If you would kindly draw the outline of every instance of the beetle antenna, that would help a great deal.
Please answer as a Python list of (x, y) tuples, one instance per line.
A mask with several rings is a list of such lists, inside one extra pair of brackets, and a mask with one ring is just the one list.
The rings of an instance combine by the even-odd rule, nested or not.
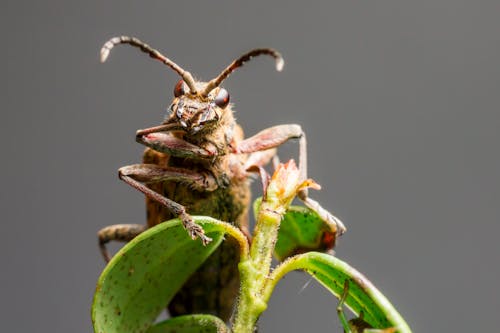
[(147, 44), (134, 37), (122, 36), (112, 38), (105, 43), (101, 49), (100, 54), (100, 58), (101, 62), (105, 62), (109, 55), (111, 50), (115, 45), (122, 44), (128, 44), (138, 48), (142, 51), (148, 54), (151, 58), (156, 59), (160, 61), (171, 68), (179, 74), (188, 86), (192, 94), (196, 94), (195, 82), (191, 74), (183, 69), (173, 61), (161, 54), (158, 50), (154, 49)]
[(271, 56), (275, 59), (276, 69), (278, 71), (282, 71), (284, 64), (284, 60), (281, 54), (277, 51), (273, 49), (269, 48), (261, 48), (252, 50), (244, 54), (234, 61), (228, 66), (215, 78), (208, 82), (202, 94), (203, 96), (207, 96), (212, 90), (220, 85), (222, 81), (226, 79), (232, 72), (238, 68), (243, 66), (244, 63), (248, 61), (252, 58), (261, 55), (267, 55)]

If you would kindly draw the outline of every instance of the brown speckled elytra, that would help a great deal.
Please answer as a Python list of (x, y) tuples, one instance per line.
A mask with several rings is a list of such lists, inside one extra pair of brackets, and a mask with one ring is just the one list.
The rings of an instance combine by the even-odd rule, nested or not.
[[(113, 47), (118, 44), (128, 44), (138, 48), (153, 58), (162, 62), (179, 74), (182, 79), (174, 86), (174, 97), (169, 108), (169, 114), (161, 125), (141, 130), (136, 133), (136, 140), (147, 147), (143, 156), (143, 163), (119, 168), (119, 178), (146, 195), (147, 225), (114, 225), (101, 229), (98, 234), (100, 248), (105, 259), (109, 261), (110, 257), (105, 246), (110, 240), (129, 241), (147, 228), (176, 217), (180, 218), (185, 228), (193, 239), (198, 238), (206, 245), (210, 240), (193, 220), (189, 214), (209, 216), (234, 224), (247, 234), (247, 217), (250, 203), (249, 174), (259, 170), (275, 156), (277, 147), (290, 139), (299, 138), (300, 146), (299, 166), (302, 178), (306, 180), (306, 139), (301, 127), (295, 124), (279, 125), (264, 130), (245, 140), (241, 127), (235, 122), (228, 92), (219, 86), (231, 73), (253, 57), (261, 55), (269, 55), (275, 59), (277, 71), (281, 71), (284, 64), (283, 58), (277, 51), (267, 48), (254, 49), (235, 60), (216, 77), (208, 82), (195, 81), (191, 74), (153, 48), (135, 38), (122, 36), (110, 39), (101, 49), (101, 62), (105, 61)], [(188, 281), (169, 304), (169, 310), (172, 316), (194, 313), (214, 314), (226, 321), (230, 318), (239, 286), (237, 245), (228, 238)], [(340, 234), (345, 230), (341, 222), (308, 196), (307, 190), (303, 190), (298, 196), (308, 207), (314, 210)]]

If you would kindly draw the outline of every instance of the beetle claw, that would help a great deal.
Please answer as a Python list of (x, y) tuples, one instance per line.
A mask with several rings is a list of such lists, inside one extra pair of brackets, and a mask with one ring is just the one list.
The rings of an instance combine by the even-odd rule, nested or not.
[(194, 222), (194, 220), (187, 214), (183, 214), (185, 215), (180, 216), (182, 223), (184, 227), (187, 231), (190, 237), (194, 240), (199, 237), (204, 246), (205, 246), (212, 241), (212, 238), (206, 236), (202, 227)]

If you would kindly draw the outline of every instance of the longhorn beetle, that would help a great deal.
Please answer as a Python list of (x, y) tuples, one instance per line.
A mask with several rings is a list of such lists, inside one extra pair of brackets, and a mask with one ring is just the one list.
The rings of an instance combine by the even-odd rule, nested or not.
[[(275, 59), (277, 71), (281, 71), (284, 61), (279, 52), (268, 48), (254, 49), (236, 59), (215, 78), (207, 82), (196, 81), (191, 74), (153, 48), (135, 38), (123, 36), (110, 39), (101, 49), (101, 63), (106, 60), (112, 48), (118, 44), (130, 44), (173, 69), (182, 79), (174, 86), (174, 97), (169, 108), (169, 114), (161, 125), (137, 131), (136, 141), (146, 146), (142, 163), (119, 168), (119, 178), (134, 188), (145, 194), (147, 210), (147, 227), (142, 225), (111, 225), (98, 232), (100, 249), (106, 261), (110, 259), (106, 246), (109, 241), (129, 241), (147, 228), (176, 217), (180, 218), (186, 230), (193, 239), (198, 238), (206, 245), (210, 240), (201, 227), (195, 224), (190, 214), (209, 216), (232, 223), (248, 234), (247, 225), (247, 215), (250, 201), (249, 174), (267, 164), (276, 153), (276, 147), (291, 139), (299, 139), (300, 154), (299, 165), (302, 177), (306, 180), (306, 138), (300, 126), (293, 124), (274, 126), (244, 140), (242, 129), (235, 121), (228, 92), (219, 85), (235, 70), (254, 57), (267, 54)], [(214, 313), (226, 321), (231, 317), (233, 303), (238, 291), (239, 281), (237, 266), (238, 258), (237, 245), (229, 239), (225, 241), (186, 283), (168, 306), (172, 316), (191, 313)], [(306, 206), (317, 212), (336, 234), (341, 234), (345, 229), (342, 223), (308, 196), (308, 192), (304, 190), (298, 195)]]

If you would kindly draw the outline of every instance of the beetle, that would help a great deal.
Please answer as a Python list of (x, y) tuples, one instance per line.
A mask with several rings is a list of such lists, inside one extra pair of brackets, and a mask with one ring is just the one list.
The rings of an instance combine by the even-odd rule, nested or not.
[[(125, 166), (118, 170), (119, 178), (146, 196), (147, 216), (147, 225), (114, 225), (103, 228), (98, 233), (100, 250), (106, 261), (111, 259), (105, 245), (111, 241), (129, 241), (147, 228), (167, 220), (178, 217), (189, 234), (193, 239), (198, 238), (206, 245), (210, 240), (193, 220), (190, 214), (209, 216), (232, 223), (248, 235), (248, 223), (247, 218), (250, 201), (249, 175), (269, 163), (276, 154), (276, 148), (290, 139), (299, 139), (300, 154), (299, 165), (302, 179), (306, 179), (306, 136), (299, 125), (291, 124), (274, 126), (245, 139), (241, 128), (235, 121), (229, 94), (220, 84), (235, 70), (254, 57), (265, 55), (274, 57), (278, 72), (283, 68), (284, 61), (280, 53), (270, 48), (253, 49), (235, 60), (213, 79), (207, 82), (196, 81), (190, 73), (162, 54), (136, 38), (125, 36), (111, 38), (101, 49), (101, 62), (105, 62), (112, 48), (119, 44), (127, 44), (140, 49), (152, 58), (160, 61), (176, 72), (181, 78), (174, 87), (174, 97), (168, 109), (168, 115), (161, 125), (136, 131), (136, 141), (147, 147), (143, 156), (143, 163)], [(194, 313), (208, 313), (217, 315), (225, 321), (229, 320), (239, 286), (237, 245), (228, 238), (190, 278), (169, 304), (169, 310), (172, 316)], [(336, 234), (341, 234), (345, 229), (341, 221), (324, 209), (303, 190), (298, 195), (306, 206), (317, 212)]]

